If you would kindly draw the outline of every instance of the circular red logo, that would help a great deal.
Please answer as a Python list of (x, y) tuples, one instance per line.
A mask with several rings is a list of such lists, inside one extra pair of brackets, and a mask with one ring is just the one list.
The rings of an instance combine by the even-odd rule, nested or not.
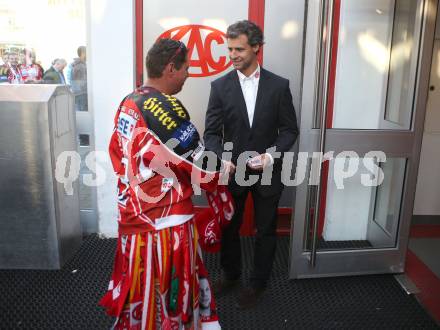
[(221, 31), (208, 26), (200, 25), (186, 25), (173, 28), (161, 34), (158, 39), (165, 38), (170, 38), (176, 40), (181, 40), (188, 36), (187, 46), (189, 51), (190, 68), (189, 77), (205, 77), (218, 74), (226, 70), (232, 63), (226, 56), (220, 56), (214, 59), (213, 52), (214, 43), (218, 45), (222, 45), (226, 43), (226, 37), (225, 33)]

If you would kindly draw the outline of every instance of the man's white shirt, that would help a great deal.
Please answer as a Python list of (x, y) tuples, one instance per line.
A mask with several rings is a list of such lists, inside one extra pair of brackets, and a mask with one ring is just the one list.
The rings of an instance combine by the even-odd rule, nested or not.
[(255, 71), (247, 78), (243, 73), (238, 70), (237, 71), (242, 91), (246, 105), (249, 121), (250, 126), (252, 127), (253, 118), (255, 110), (256, 100), (257, 96), (260, 77), (260, 66), (258, 65)]
[[(241, 88), (244, 98), (246, 105), (247, 111), (250, 127), (252, 127), (254, 114), (255, 111), (256, 101), (258, 91), (260, 76), (260, 67), (258, 63), (256, 70), (250, 75), (248, 77), (238, 70), (237, 71), (240, 83)], [(274, 161), (272, 155), (266, 153), (270, 160), (270, 165), (272, 165)]]

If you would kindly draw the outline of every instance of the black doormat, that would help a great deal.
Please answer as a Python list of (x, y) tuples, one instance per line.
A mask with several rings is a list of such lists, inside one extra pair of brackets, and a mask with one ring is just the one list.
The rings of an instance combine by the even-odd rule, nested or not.
[[(344, 329), (350, 328), (367, 329), (440, 329), (419, 304), (414, 297), (405, 293), (391, 275), (386, 275), (300, 280), (291, 281), (287, 280), (288, 238), (280, 236), (271, 281), (261, 303), (250, 311), (236, 311), (235, 306), (235, 294), (221, 297), (217, 300), (222, 329)], [(114, 320), (107, 316), (97, 304), (106, 289), (111, 271), (116, 239), (99, 239), (95, 234), (85, 239), (81, 248), (75, 256), (59, 271), (23, 270), (0, 270), (0, 329), (110, 329)], [(244, 238), (241, 243), (244, 254), (248, 256), (244, 260), (244, 277), (248, 278), (251, 267), (253, 238)], [(218, 255), (206, 255), (206, 262), (213, 281), (220, 276)]]
[(373, 247), (369, 241), (365, 240), (359, 240), (337, 241), (327, 241), (322, 238), (318, 240), (318, 249), (321, 250), (330, 250), (351, 249), (362, 249), (371, 248)]

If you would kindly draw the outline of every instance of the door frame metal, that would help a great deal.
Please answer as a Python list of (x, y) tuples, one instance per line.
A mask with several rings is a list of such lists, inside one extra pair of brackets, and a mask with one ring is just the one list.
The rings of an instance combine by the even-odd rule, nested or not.
[[(415, 90), (414, 111), (411, 131), (361, 130), (343, 130), (331, 129), (325, 134), (326, 142), (323, 147), (324, 152), (328, 151), (325, 145), (339, 146), (338, 150), (332, 147), (332, 151), (355, 150), (362, 156), (365, 151), (377, 150), (373, 147), (379, 145), (388, 157), (407, 157), (406, 175), (401, 210), (401, 215), (397, 243), (394, 248), (387, 248), (358, 250), (316, 251), (316, 265), (311, 264), (311, 251), (305, 251), (305, 239), (309, 187), (308, 181), (298, 186), (294, 208), (295, 212), (294, 216), (295, 222), (291, 229), (291, 246), (289, 278), (302, 278), (403, 272), (404, 268), (415, 194), (429, 84), (430, 68), (432, 56), (438, 0), (425, 0), (422, 6), (420, 15), (423, 15)], [(309, 0), (308, 6), (305, 47), (301, 124), (299, 142), (299, 151), (318, 151), (318, 145), (322, 136), (320, 130), (311, 128), (314, 110), (322, 97), (322, 71), (320, 65), (320, 59), (323, 52), (321, 38), (321, 25), (323, 21), (323, 7), (326, 0)], [(309, 167), (306, 178), (312, 174)]]

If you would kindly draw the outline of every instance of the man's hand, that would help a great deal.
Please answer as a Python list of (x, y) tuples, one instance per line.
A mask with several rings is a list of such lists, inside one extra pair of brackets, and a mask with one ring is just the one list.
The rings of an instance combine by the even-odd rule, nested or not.
[(236, 167), (232, 162), (228, 161), (222, 160), (223, 165), (223, 169), (220, 174), (220, 183), (224, 185), (228, 184), (233, 174), (235, 173)]
[(271, 156), (269, 154), (265, 153), (266, 154), (261, 154), (252, 158), (247, 161), (247, 166), (252, 169), (254, 170), (261, 171), (267, 167), (272, 165), (273, 164), (273, 160)]

